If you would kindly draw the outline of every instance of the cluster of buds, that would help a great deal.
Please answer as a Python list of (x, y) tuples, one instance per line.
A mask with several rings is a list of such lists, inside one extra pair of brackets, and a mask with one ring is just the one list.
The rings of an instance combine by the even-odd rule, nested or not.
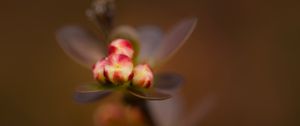
[(108, 48), (108, 56), (100, 60), (93, 66), (93, 70), (94, 78), (99, 81), (103, 83), (109, 83), (115, 85), (117, 85), (132, 84), (132, 85), (144, 88), (150, 88), (153, 84), (153, 74), (151, 69), (149, 65), (145, 64), (140, 64), (134, 67), (133, 61), (132, 60), (134, 55), (134, 51), (132, 46), (130, 42), (128, 40), (122, 39), (116, 39), (111, 42)]

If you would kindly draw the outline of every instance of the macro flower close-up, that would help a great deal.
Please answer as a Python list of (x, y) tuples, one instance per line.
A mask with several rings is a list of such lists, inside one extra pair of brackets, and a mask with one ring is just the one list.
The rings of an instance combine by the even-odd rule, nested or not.
[[(91, 32), (79, 26), (66, 26), (57, 31), (56, 37), (63, 50), (76, 61), (90, 69), (92, 72), (95, 82), (85, 83), (79, 86), (75, 91), (74, 98), (78, 103), (86, 103), (98, 101), (104, 99), (109, 96), (113, 98), (115, 94), (119, 94), (121, 101), (125, 100), (129, 106), (139, 108), (146, 121), (142, 124), (147, 125), (172, 125), (178, 123), (177, 119), (180, 109), (180, 99), (177, 93), (178, 88), (184, 83), (183, 77), (178, 74), (169, 72), (165, 73), (157, 73), (156, 71), (181, 47), (191, 34), (196, 26), (197, 18), (186, 18), (180, 21), (171, 28), (168, 32), (164, 33), (158, 26), (152, 25), (146, 25), (135, 28), (128, 25), (113, 26), (114, 12), (114, 4), (112, 0), (95, 1), (91, 3), (91, 7), (87, 12), (88, 16), (99, 28), (101, 38), (97, 37)], [(130, 116), (128, 113), (116, 112), (114, 111), (124, 111), (120, 108), (112, 111), (112, 115), (99, 114), (104, 115), (97, 118), (124, 118), (119, 116), (123, 115)], [(163, 115), (157, 115), (157, 112), (153, 112), (158, 107), (151, 107), (159, 104), (159, 109), (168, 113), (173, 113), (176, 115), (169, 115), (169, 119), (163, 120), (164, 124), (158, 119), (164, 119)], [(164, 103), (147, 103), (147, 100), (164, 100), (172, 98)], [(103, 122), (107, 119), (100, 119), (103, 126), (111, 124)], [(112, 108), (118, 108), (112, 104)]]
[(83, 84), (79, 87), (75, 96), (75, 99), (80, 102), (84, 102), (93, 101), (106, 96), (116, 90), (126, 90), (131, 94), (137, 97), (150, 100), (161, 100), (170, 98), (171, 95), (161, 90), (169, 90), (166, 88), (159, 88), (169, 86), (170, 89), (179, 86), (183, 81), (182, 77), (177, 74), (169, 73), (156, 74), (156, 70), (160, 66), (181, 47), (192, 32), (196, 24), (197, 20), (196, 18), (190, 18), (184, 19), (175, 25), (169, 32), (162, 36), (161, 31), (157, 26), (150, 25), (142, 26), (136, 29), (128, 25), (104, 27), (105, 24), (112, 24), (113, 19), (112, 15), (103, 19), (100, 17), (104, 17), (113, 11), (110, 5), (112, 1), (108, 1), (101, 3), (97, 3), (97, 0), (92, 5), (92, 7), (107, 9), (107, 10), (90, 9), (88, 12), (93, 18), (100, 27), (100, 31), (105, 34), (103, 39), (95, 37), (91, 32), (79, 26), (68, 26), (64, 27), (57, 32), (57, 39), (62, 48), (75, 60), (92, 70), (96, 83)]
[(278, 1), (244, 0), (128, 0), (28, 0), (23, 1), (10, 0), (1, 2), (0, 57), (1, 57), (0, 126), (300, 126), (299, 78), (298, 69), (299, 65), (300, 15), (299, 1), (291, 0)]

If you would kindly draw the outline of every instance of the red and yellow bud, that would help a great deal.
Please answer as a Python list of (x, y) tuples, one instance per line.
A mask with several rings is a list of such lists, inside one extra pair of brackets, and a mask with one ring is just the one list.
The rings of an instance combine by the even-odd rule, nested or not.
[(153, 83), (153, 73), (149, 65), (147, 64), (141, 64), (139, 65), (138, 65), (134, 68), (133, 73), (132, 84), (138, 87), (147, 88), (148, 88), (152, 87)]
[(127, 56), (122, 54), (112, 54), (114, 55), (110, 55), (107, 59), (107, 64), (105, 65), (104, 72), (105, 75), (107, 80), (108, 80), (112, 83), (117, 85), (126, 83), (130, 81), (132, 77), (133, 64), (130, 57)]
[(122, 39), (118, 39), (114, 40), (110, 43), (109, 48), (109, 55), (119, 54), (123, 54), (131, 58), (133, 58), (134, 51), (132, 46), (130, 42), (128, 40)]
[(104, 83), (106, 79), (105, 75), (104, 74), (104, 68), (107, 63), (107, 58), (102, 58), (104, 59), (99, 60), (97, 63), (93, 65), (93, 74), (95, 79)]

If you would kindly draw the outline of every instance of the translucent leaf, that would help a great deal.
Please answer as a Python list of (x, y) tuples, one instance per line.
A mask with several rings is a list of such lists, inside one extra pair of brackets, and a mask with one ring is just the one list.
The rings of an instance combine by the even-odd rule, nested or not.
[(124, 26), (119, 26), (115, 28), (112, 32), (111, 36), (110, 37), (111, 41), (113, 39), (119, 38), (122, 38), (131, 40), (138, 41), (138, 35), (136, 30), (132, 27), (127, 25), (122, 25)]
[(146, 62), (150, 56), (154, 55), (154, 54), (156, 50), (159, 46), (163, 37), (163, 33), (161, 29), (159, 27), (155, 26), (154, 26), (149, 25), (147, 26), (138, 27), (137, 30), (138, 35), (140, 44), (140, 48), (141, 48), (138, 58), (139, 62)]
[(96, 82), (92, 83), (90, 83), (84, 84), (79, 86), (76, 91), (74, 97), (75, 101), (80, 102), (78, 103), (83, 103), (96, 101), (107, 96), (111, 93), (113, 88), (111, 87), (102, 86), (102, 85)]
[(135, 88), (128, 88), (128, 92), (133, 95), (140, 98), (148, 100), (163, 100), (167, 99), (171, 97), (172, 96), (166, 93), (164, 93), (154, 89), (152, 90), (142, 91)]
[(154, 86), (155, 88), (166, 91), (169, 91), (178, 89), (184, 82), (184, 78), (181, 76), (177, 74), (173, 73), (160, 73), (155, 75)]
[(185, 19), (180, 22), (172, 28), (170, 32), (164, 37), (161, 43), (152, 58), (150, 63), (153, 67), (154, 65), (156, 66), (164, 62), (178, 50), (184, 43), (191, 34), (194, 29), (196, 25), (197, 19), (195, 18), (191, 18), (189, 19)]
[(57, 31), (56, 36), (57, 39), (60, 45), (66, 53), (78, 62), (83, 65), (88, 67), (89, 69), (98, 60), (105, 56), (106, 49), (105, 51), (106, 46), (104, 43), (99, 41), (96, 37), (91, 34), (86, 30), (78, 26), (66, 26)]

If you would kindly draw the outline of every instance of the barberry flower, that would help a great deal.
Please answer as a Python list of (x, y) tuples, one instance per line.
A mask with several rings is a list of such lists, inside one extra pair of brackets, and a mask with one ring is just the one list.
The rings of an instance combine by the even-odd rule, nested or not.
[[(163, 35), (160, 29), (155, 26), (144, 26), (136, 29), (129, 26), (124, 26), (116, 27), (112, 26), (108, 27), (102, 27), (103, 33), (105, 33), (103, 40), (101, 41), (81, 27), (75, 26), (70, 26), (62, 28), (57, 34), (57, 38), (61, 46), (72, 58), (91, 69), (92, 64), (94, 66), (92, 70), (94, 77), (99, 83), (92, 83), (80, 86), (76, 94), (76, 100), (80, 102), (92, 101), (106, 96), (116, 89), (120, 89), (120, 85), (124, 85), (126, 91), (135, 96), (146, 99), (155, 100), (160, 100), (170, 98), (170, 95), (163, 92), (160, 90), (169, 90), (178, 86), (183, 82), (181, 77), (176, 74), (154, 74), (156, 69), (170, 57), (183, 45), (185, 41), (192, 32), (196, 24), (197, 19), (193, 18), (183, 20), (173, 27), (170, 32), (165, 35)], [(93, 9), (88, 11), (90, 18), (98, 23), (100, 27), (111, 23), (110, 15), (103, 18), (99, 17), (102, 13), (96, 13)], [(110, 8), (103, 12), (106, 14), (110, 12)], [(136, 87), (147, 89), (150, 90), (140, 90)]]
[(93, 66), (93, 74), (95, 79), (103, 83), (108, 83), (117, 85), (121, 85), (129, 82), (130, 79), (131, 81), (132, 76), (133, 64), (131, 60), (132, 59), (127, 56), (122, 54), (113, 54), (100, 60), (94, 65)]
[(133, 71), (133, 75), (134, 75), (132, 79), (132, 84), (135, 86), (143, 88), (148, 88), (152, 87), (153, 83), (153, 73), (149, 65), (147, 64), (140, 64), (136, 66)]
[[(113, 26), (114, 12), (113, 0), (93, 0), (92, 6), (87, 12), (88, 17), (98, 25), (103, 34), (94, 36), (86, 30), (77, 26), (71, 26), (65, 27), (58, 31), (57, 36), (59, 43), (66, 53), (78, 62), (89, 68), (93, 65), (92, 69), (94, 77), (99, 82), (80, 85), (76, 91), (75, 96), (75, 100), (79, 102), (88, 102), (95, 101), (109, 95), (120, 87), (131, 94), (140, 98), (151, 100), (161, 100), (169, 98), (171, 93), (179, 86), (183, 83), (183, 78), (177, 74), (171, 73), (157, 74), (155, 70), (168, 59), (181, 47), (192, 32), (196, 25), (197, 19), (193, 18), (183, 20), (176, 25), (165, 35), (160, 28), (152, 25), (135, 28), (128, 26)], [(150, 108), (154, 109), (154, 113), (159, 113), (153, 117), (163, 120), (173, 115), (177, 115), (176, 110), (177, 112), (180, 105), (175, 101), (179, 101), (174, 93), (175, 97), (157, 105), (157, 102), (149, 102)], [(171, 124), (173, 121), (163, 121), (166, 122), (171, 122), (163, 125)], [(127, 46), (129, 42), (134, 46)], [(138, 88), (144, 88), (147, 90), (141, 90)], [(164, 116), (166, 112), (169, 116)], [(173, 108), (169, 106), (173, 104)], [(158, 112), (165, 112), (162, 114)]]
[(129, 58), (133, 58), (134, 51), (132, 46), (130, 42), (129, 41), (125, 39), (119, 39), (121, 38), (117, 39), (116, 39), (111, 42), (108, 48), (109, 54), (109, 55), (116, 54), (122, 54), (128, 56)]
[(130, 57), (127, 56), (123, 54), (113, 54), (109, 56), (108, 55), (107, 65), (105, 65), (104, 70), (104, 74), (110, 82), (114, 84), (121, 85), (127, 83), (129, 83), (129, 81), (132, 77), (133, 64), (130, 58)]
[(104, 58), (100, 60), (97, 62), (97, 63), (93, 65), (93, 74), (95, 79), (103, 83), (107, 82), (106, 81), (106, 78), (104, 73), (104, 69), (105, 67), (108, 63), (108, 58)]

